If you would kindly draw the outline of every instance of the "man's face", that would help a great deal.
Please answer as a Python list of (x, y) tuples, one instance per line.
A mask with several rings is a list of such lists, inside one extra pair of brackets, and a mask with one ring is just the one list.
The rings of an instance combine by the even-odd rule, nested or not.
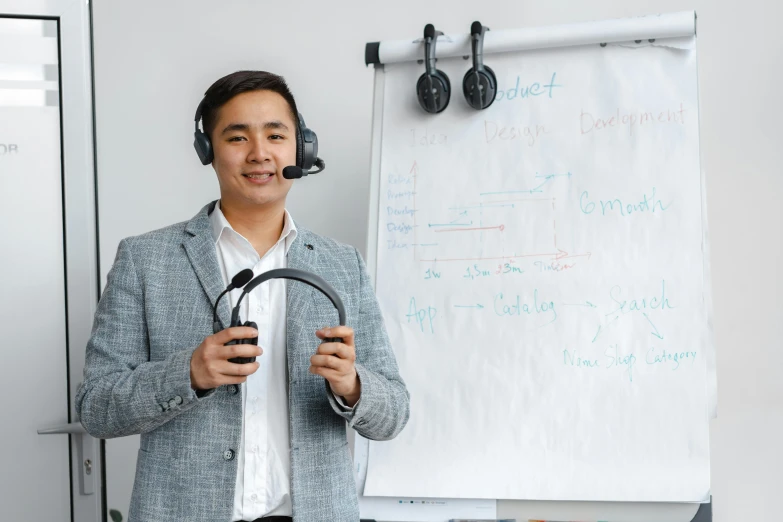
[(295, 126), (288, 103), (278, 93), (271, 91), (253, 91), (240, 94), (230, 100), (218, 110), (218, 115), (211, 137), (214, 153), (213, 167), (217, 174), (221, 192), (221, 200), (243, 206), (284, 206), (286, 196), (293, 182), (282, 177), (284, 167), (296, 164), (296, 147)]

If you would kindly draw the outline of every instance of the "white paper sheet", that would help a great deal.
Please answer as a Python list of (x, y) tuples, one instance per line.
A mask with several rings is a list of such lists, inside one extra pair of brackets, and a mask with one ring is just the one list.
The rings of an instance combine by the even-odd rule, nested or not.
[(355, 464), (355, 475), (360, 508), (361, 518), (380, 520), (387, 522), (442, 522), (452, 519), (496, 519), (497, 501), (484, 499), (449, 499), (382, 497), (364, 497), (363, 493), (368, 459), (368, 440), (355, 433), (353, 460)]
[(417, 106), (414, 86), (422, 70), (418, 64), (386, 65), (376, 290), (402, 373), (411, 391), (411, 418), (405, 430), (393, 441), (371, 443), (364, 495), (397, 497), (690, 502), (706, 500), (709, 490), (708, 393), (708, 293), (705, 287), (695, 47), (659, 43), (645, 46), (589, 46), (492, 56), (490, 65), (498, 76), (499, 96), (489, 110), (473, 111), (461, 98), (459, 83), (468, 63), (460, 59), (438, 60), (455, 87), (450, 106), (440, 115), (427, 115)]

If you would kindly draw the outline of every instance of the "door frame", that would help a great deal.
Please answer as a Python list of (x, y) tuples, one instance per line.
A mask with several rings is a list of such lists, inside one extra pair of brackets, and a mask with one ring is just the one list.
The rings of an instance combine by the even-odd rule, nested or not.
[[(67, 423), (78, 423), (73, 399), (83, 376), (85, 350), (90, 334), (100, 292), (98, 246), (97, 200), (97, 181), (95, 161), (92, 31), (92, 8), (90, 0), (0, 0), (0, 16), (8, 18), (48, 19), (57, 21), (59, 45), (61, 158), (63, 197), (63, 227), (65, 256), (66, 334), (68, 401)], [(81, 444), (90, 435), (79, 433), (74, 428), (69, 433), (71, 512), (71, 521), (101, 522), (107, 519), (105, 504), (104, 442), (91, 440)], [(82, 472), (85, 458), (90, 458), (94, 486), (92, 494), (82, 494)], [(62, 424), (63, 419), (51, 419), (51, 425)]]

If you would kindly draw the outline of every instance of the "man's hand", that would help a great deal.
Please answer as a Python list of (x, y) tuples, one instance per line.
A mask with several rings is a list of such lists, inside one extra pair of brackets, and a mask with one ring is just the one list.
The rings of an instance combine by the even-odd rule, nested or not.
[(258, 362), (243, 364), (228, 362), (229, 358), (260, 356), (264, 351), (257, 345), (241, 344), (225, 346), (229, 341), (237, 339), (251, 339), (259, 335), (256, 329), (245, 327), (235, 327), (223, 330), (206, 338), (192, 354), (190, 366), (191, 387), (195, 390), (205, 390), (228, 384), (239, 384), (247, 380), (247, 376), (252, 374), (260, 367)]
[(316, 336), (320, 339), (338, 337), (343, 339), (343, 343), (322, 343), (318, 348), (315, 355), (311, 357), (310, 373), (323, 376), (329, 383), (334, 394), (343, 397), (348, 407), (353, 407), (360, 398), (361, 388), (359, 379), (354, 365), (355, 361), (354, 332), (352, 328), (345, 326), (337, 326), (330, 328), (326, 328), (316, 331)]

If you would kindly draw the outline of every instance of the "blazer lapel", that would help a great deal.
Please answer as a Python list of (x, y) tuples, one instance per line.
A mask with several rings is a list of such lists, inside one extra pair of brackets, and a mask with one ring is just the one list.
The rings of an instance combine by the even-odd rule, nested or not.
[[(183, 240), (183, 245), (192, 266), (213, 308), (219, 294), (225, 290), (225, 286), (218, 263), (215, 244), (210, 225), (209, 215), (214, 208), (215, 201), (202, 209), (186, 226), (185, 231), (192, 236)], [(218, 310), (218, 318), (223, 328), (229, 326), (231, 313), (229, 299), (225, 295), (221, 300)]]
[[(308, 317), (314, 290), (310, 285), (295, 280), (286, 280), (286, 299), (287, 303), (286, 326), (286, 340), (289, 353), (289, 364), (296, 360), (297, 339), (301, 339), (303, 333), (305, 338), (314, 337), (314, 332), (300, 332), (307, 322), (303, 319)], [(315, 252), (306, 247), (307, 242), (306, 238), (307, 232), (297, 228), (298, 233), (287, 254), (287, 268), (298, 269), (313, 272)]]

